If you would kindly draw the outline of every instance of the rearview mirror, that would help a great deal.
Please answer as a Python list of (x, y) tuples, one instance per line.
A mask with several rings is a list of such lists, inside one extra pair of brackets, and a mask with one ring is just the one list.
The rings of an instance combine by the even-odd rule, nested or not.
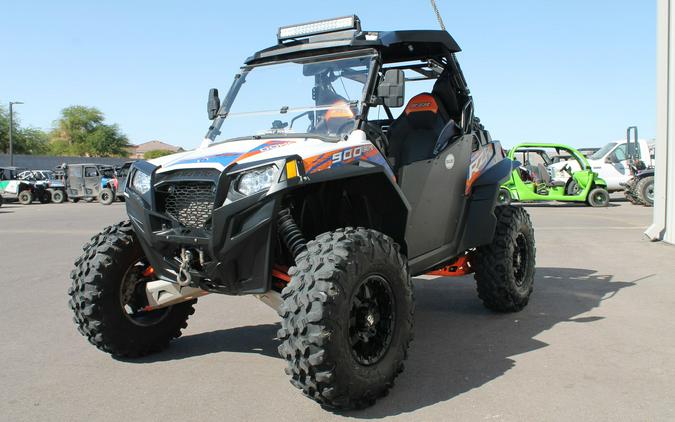
[(209, 90), (207, 106), (208, 117), (210, 121), (211, 120), (215, 119), (220, 108), (220, 101), (218, 91), (215, 87)]
[(400, 107), (404, 105), (405, 87), (405, 78), (403, 70), (398, 69), (388, 69), (385, 73), (378, 86), (377, 94), (378, 98), (378, 103), (388, 107)]

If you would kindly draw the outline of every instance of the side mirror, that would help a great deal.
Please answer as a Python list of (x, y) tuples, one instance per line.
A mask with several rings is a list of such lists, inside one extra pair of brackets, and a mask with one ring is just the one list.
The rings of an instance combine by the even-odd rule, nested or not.
[(405, 89), (405, 78), (403, 70), (397, 69), (388, 69), (385, 73), (378, 86), (377, 92), (378, 104), (382, 104), (388, 107), (401, 107), (404, 105)]
[(208, 117), (210, 121), (211, 120), (215, 119), (220, 108), (220, 101), (218, 91), (215, 87), (209, 90), (207, 106)]
[(614, 163), (613, 162), (613, 161), (611, 156), (607, 156), (605, 159), (605, 163), (610, 164)]

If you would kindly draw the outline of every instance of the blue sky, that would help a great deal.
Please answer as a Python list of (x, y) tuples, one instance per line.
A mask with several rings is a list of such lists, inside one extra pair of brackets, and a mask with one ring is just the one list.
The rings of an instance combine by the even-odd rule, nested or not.
[[(3, 52), (0, 61), (0, 101), (21, 100), (27, 104), (16, 107), (23, 125), (49, 129), (63, 107), (76, 104), (99, 107), (111, 123), (118, 123), (134, 144), (157, 139), (188, 148), (197, 147), (207, 128), (205, 100), (209, 87), (227, 88), (239, 66), (252, 52), (275, 44), (277, 26), (355, 13), (360, 16), (365, 30), (411, 29), (437, 29), (437, 24), (428, 0), (386, 1), (381, 0), (216, 2), (212, 1), (30, 1), (4, 2), (0, 16), (0, 38)], [(478, 115), (494, 137), (509, 147), (520, 141), (547, 141), (568, 143), (575, 146), (598, 146), (624, 136), (626, 126), (639, 125), (641, 138), (655, 137), (655, 84), (656, 0), (576, 0), (556, 1), (530, 0), (480, 0), (464, 1), (436, 0), (449, 30), (464, 50), (458, 55), (474, 97)]]

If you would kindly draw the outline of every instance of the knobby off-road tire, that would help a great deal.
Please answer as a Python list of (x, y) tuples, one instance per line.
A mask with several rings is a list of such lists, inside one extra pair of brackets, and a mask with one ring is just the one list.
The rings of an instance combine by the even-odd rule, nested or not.
[(24, 190), (19, 193), (18, 198), (17, 198), (20, 204), (25, 205), (30, 205), (33, 201), (33, 194), (29, 191), (31, 190)]
[[(72, 285), (68, 292), (70, 296), (69, 304), (74, 313), (74, 321), (80, 333), (86, 337), (90, 343), (103, 351), (119, 357), (138, 357), (165, 349), (171, 340), (181, 335), (181, 330), (187, 327), (187, 319), (194, 311), (194, 300), (177, 304), (167, 308), (146, 312), (132, 318), (124, 308), (121, 300), (123, 282), (145, 257), (128, 220), (106, 228), (83, 247), (84, 253), (75, 263), (76, 268), (71, 272)], [(138, 293), (143, 296), (144, 286), (140, 284)]]
[(472, 260), (477, 286), (478, 295), (486, 307), (497, 312), (513, 312), (521, 310), (526, 306), (533, 290), (536, 252), (534, 231), (528, 214), (523, 207), (504, 206), (495, 208), (495, 213), (498, 221), (492, 243), (478, 248)]
[(105, 188), (99, 193), (98, 200), (100, 204), (105, 205), (109, 205), (113, 203), (115, 198), (115, 194), (113, 192), (110, 188)]
[(654, 200), (654, 176), (647, 176), (640, 180), (636, 186), (635, 190), (641, 203), (648, 207), (652, 207)]
[[(291, 376), (291, 383), (327, 409), (342, 410), (367, 407), (386, 394), (403, 368), (409, 344), (412, 339), (414, 305), (412, 285), (405, 258), (400, 254), (398, 245), (390, 238), (376, 231), (360, 228), (345, 228), (320, 235), (308, 244), (308, 249), (296, 258), (296, 266), (290, 268), (291, 281), (282, 293), (283, 303), (279, 313), (282, 318), (282, 326), (278, 334), (282, 342), (279, 348), (280, 355), (287, 360), (287, 374)], [(369, 314), (367, 304), (376, 304), (377, 311)]]

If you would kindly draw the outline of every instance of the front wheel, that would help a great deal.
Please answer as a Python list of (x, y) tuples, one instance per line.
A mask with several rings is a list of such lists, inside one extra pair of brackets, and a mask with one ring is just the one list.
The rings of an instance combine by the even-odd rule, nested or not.
[(74, 320), (80, 333), (99, 349), (115, 356), (130, 357), (142, 356), (165, 349), (171, 340), (181, 335), (181, 330), (187, 327), (187, 319), (194, 311), (193, 305), (197, 300), (188, 301), (160, 309), (147, 311), (143, 310), (148, 304), (145, 287), (151, 276), (147, 276), (149, 267), (129, 220), (106, 228), (83, 247), (84, 253), (75, 263), (75, 268), (70, 275), (72, 285), (68, 292), (70, 296), (69, 305), (74, 314)]
[(19, 193), (18, 198), (19, 203), (23, 205), (30, 205), (33, 201), (33, 195), (31, 191), (29, 190), (24, 190)]
[(406, 262), (395, 242), (384, 234), (363, 228), (346, 228), (322, 234), (308, 244), (308, 249), (296, 258), (296, 266), (290, 269), (291, 281), (281, 294), (284, 301), (279, 312), (283, 324), (278, 334), (282, 342), (278, 352), (288, 362), (286, 371), (291, 377), (291, 383), (309, 397), (328, 408), (341, 410), (366, 407), (388, 392), (397, 376), (402, 370), (412, 336), (414, 306), (412, 285)]
[(604, 188), (599, 187), (591, 190), (589, 193), (587, 200), (588, 204), (593, 207), (606, 207), (609, 205), (610, 199), (608, 191)]
[(104, 188), (99, 194), (98, 198), (99, 202), (103, 205), (109, 205), (113, 203), (114, 201), (115, 196), (113, 192), (110, 188)]
[(523, 207), (505, 206), (495, 208), (497, 223), (492, 243), (478, 248), (471, 260), (475, 273), (478, 295), (486, 307), (497, 312), (512, 312), (522, 310), (527, 304), (533, 290), (536, 252), (534, 230), (528, 214)]

